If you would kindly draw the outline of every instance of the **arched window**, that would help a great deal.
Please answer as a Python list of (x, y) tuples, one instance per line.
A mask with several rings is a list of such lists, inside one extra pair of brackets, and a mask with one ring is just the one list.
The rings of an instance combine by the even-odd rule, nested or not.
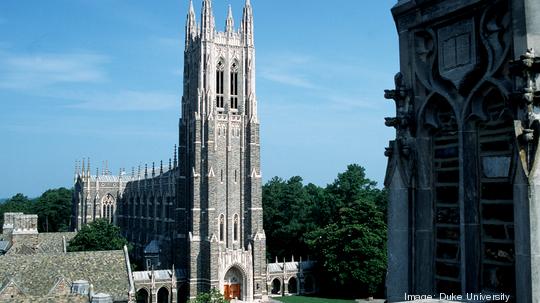
[(223, 214), (221, 214), (219, 218), (219, 239), (221, 242), (225, 241), (225, 219)]
[(115, 202), (114, 198), (111, 194), (107, 194), (102, 201), (102, 218), (106, 219), (111, 223), (113, 222), (114, 206), (114, 202)]
[(220, 59), (217, 65), (216, 72), (216, 92), (217, 96), (216, 101), (216, 106), (219, 110), (224, 108), (224, 64), (222, 59)]
[(239, 229), (239, 218), (238, 214), (235, 214), (233, 220), (233, 241), (238, 241)]
[(230, 98), (231, 105), (231, 109), (238, 109), (238, 64), (236, 61), (232, 64), (231, 68), (230, 79), (230, 90), (231, 100)]

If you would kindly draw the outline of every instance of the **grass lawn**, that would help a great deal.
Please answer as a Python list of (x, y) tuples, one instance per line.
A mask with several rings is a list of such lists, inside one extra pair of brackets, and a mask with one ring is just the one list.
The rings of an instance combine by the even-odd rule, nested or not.
[(287, 297), (276, 297), (272, 298), (272, 299), (286, 303), (352, 303), (356, 301), (352, 300), (334, 299), (320, 298), (314, 297), (294, 296), (291, 296)]

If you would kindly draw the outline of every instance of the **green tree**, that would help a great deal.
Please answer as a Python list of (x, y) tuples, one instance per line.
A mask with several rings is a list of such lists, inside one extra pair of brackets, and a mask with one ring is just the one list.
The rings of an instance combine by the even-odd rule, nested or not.
[(337, 179), (326, 188), (327, 196), (325, 201), (329, 210), (329, 223), (313, 230), (307, 236), (307, 243), (315, 254), (325, 276), (330, 279), (329, 284), (333, 289), (356, 296), (363, 294), (374, 295), (383, 282), (386, 270), (386, 236), (385, 209), (382, 205), (385, 200), (384, 192), (376, 188), (376, 183), (366, 178), (364, 168), (357, 165), (349, 165), (347, 171), (338, 175)]
[(4, 213), (11, 212), (20, 212), (29, 214), (33, 212), (34, 206), (34, 201), (31, 200), (26, 196), (20, 193), (18, 193), (0, 205), (0, 226), (3, 225)]
[(120, 228), (111, 224), (105, 219), (99, 219), (82, 227), (75, 237), (69, 242), (68, 251), (95, 251), (118, 250), (122, 249), (124, 245), (128, 245), (128, 241), (120, 234)]
[(46, 232), (52, 232), (67, 231), (70, 225), (72, 204), (72, 190), (64, 188), (57, 189), (50, 189), (43, 193), (37, 200), (35, 204), (35, 212), (38, 216), (38, 225), (39, 231)]
[(267, 251), (269, 259), (275, 256), (290, 258), (291, 255), (301, 256), (305, 256), (309, 254), (309, 249), (305, 241), (304, 236), (306, 233), (316, 227), (317, 223), (313, 218), (314, 216), (313, 211), (316, 207), (318, 196), (323, 190), (312, 183), (304, 187), (302, 177), (296, 176), (286, 181), (280, 178), (275, 177), (263, 186), (263, 192), (264, 224), (267, 235)]
[(189, 303), (225, 303), (227, 302), (224, 297), (216, 288), (212, 288), (212, 290), (208, 293), (203, 293), (198, 295), (195, 299), (189, 300)]

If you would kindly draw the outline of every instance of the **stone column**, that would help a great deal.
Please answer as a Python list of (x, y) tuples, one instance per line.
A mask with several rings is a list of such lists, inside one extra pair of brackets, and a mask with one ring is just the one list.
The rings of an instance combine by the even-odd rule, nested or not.
[(387, 298), (389, 302), (395, 302), (402, 301), (405, 293), (409, 292), (409, 233), (408, 218), (409, 214), (408, 210), (408, 190), (404, 185), (398, 168), (397, 167), (388, 187), (389, 192), (388, 199), (388, 245), (387, 249), (388, 253), (388, 267), (386, 283), (387, 291)]
[[(516, 286), (517, 302), (527, 302), (540, 303), (540, 170), (537, 162), (532, 168), (529, 174), (528, 185), (528, 199), (527, 203), (520, 203), (529, 205), (522, 205), (522, 209), (515, 208), (517, 211), (515, 215), (516, 229)], [(538, 53), (540, 49), (540, 1), (534, 0), (511, 0), (513, 20), (514, 59), (518, 59), (528, 49), (532, 48)], [(519, 184), (515, 184), (514, 189), (516, 191), (514, 195), (520, 198), (524, 195), (524, 187)], [(535, 162), (539, 161), (540, 158), (537, 151)], [(539, 83), (537, 77), (537, 88)]]

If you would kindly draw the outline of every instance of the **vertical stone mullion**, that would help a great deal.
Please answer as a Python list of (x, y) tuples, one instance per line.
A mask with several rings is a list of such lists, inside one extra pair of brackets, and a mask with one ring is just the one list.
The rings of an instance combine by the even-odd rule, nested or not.
[(482, 290), (480, 288), (481, 240), (481, 236), (479, 200), (479, 167), (477, 133), (474, 125), (466, 124), (459, 136), (461, 140), (460, 149), (460, 206), (460, 215), (461, 247), (462, 251), (461, 256), (462, 263), (461, 268), (462, 294), (469, 293), (478, 293)]
[(434, 223), (433, 182), (432, 178), (431, 147), (431, 139), (426, 135), (417, 138), (418, 146), (418, 187), (416, 191), (416, 196), (414, 208), (414, 232), (413, 237), (414, 245), (413, 254), (414, 262), (413, 285), (415, 294), (432, 294), (434, 291), (434, 258), (425, 256), (434, 256), (434, 234), (433, 227)]

